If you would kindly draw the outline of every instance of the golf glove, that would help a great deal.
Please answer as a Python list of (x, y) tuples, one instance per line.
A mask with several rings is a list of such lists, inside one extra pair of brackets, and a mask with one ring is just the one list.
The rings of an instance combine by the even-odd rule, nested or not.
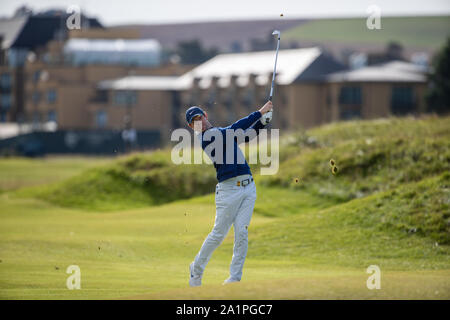
[(269, 124), (272, 119), (272, 111), (268, 111), (268, 112), (263, 115), (262, 115), (261, 119), (261, 123), (264, 125), (265, 125)]

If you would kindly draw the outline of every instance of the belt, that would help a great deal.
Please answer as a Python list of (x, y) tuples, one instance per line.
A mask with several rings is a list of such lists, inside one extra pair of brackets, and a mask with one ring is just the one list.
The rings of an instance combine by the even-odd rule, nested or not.
[(252, 177), (250, 178), (239, 181), (236, 182), (236, 185), (239, 186), (243, 186), (243, 187), (250, 184), (252, 181), (253, 183), (253, 179)]

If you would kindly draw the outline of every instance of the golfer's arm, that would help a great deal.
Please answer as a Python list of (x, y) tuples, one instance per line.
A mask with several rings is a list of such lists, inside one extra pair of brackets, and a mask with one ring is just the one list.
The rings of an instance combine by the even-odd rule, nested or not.
[(260, 131), (261, 128), (262, 130), (265, 126), (258, 120), (254, 125), (249, 128), (255, 130), (256, 134), (256, 136), (250, 136), (252, 137), (246, 136), (245, 137), (245, 141), (246, 143), (253, 139), (254, 138), (259, 135)]
[(230, 126), (228, 128), (236, 130), (237, 129), (241, 129), (246, 130), (253, 126), (260, 119), (262, 115), (260, 111), (255, 111), (248, 116), (241, 119), (236, 122)]

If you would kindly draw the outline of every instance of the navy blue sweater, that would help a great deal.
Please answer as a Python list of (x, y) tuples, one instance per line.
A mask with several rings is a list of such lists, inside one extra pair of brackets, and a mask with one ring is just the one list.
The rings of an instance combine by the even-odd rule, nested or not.
[[(227, 138), (226, 131), (241, 129), (245, 131), (250, 128), (255, 130), (258, 136), (260, 128), (261, 129), (265, 127), (259, 120), (262, 116), (260, 112), (258, 111), (252, 113), (248, 116), (239, 120), (233, 124), (225, 128), (219, 127), (215, 127), (205, 130), (201, 135), (202, 148), (206, 152), (213, 162), (216, 172), (217, 180), (221, 182), (233, 177), (246, 174), (251, 174), (250, 168), (238, 145), (237, 140), (233, 139), (234, 158), (232, 162), (227, 161), (226, 150), (232, 146), (226, 146)], [(214, 137), (208, 137), (208, 139), (204, 139), (204, 135), (209, 130), (217, 130), (222, 134), (223, 146), (223, 157), (222, 161), (214, 161), (215, 151), (213, 150), (210, 155), (205, 149), (210, 144), (215, 141)], [(245, 142), (250, 140), (247, 135)], [(238, 162), (237, 160), (240, 156), (242, 160)]]

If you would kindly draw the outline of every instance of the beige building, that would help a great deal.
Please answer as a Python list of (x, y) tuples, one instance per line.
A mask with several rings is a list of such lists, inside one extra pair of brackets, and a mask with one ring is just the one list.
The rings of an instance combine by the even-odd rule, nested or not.
[[(174, 65), (147, 68), (143, 67), (135, 68), (127, 66), (89, 65), (79, 67), (60, 65), (49, 65), (41, 63), (31, 63), (26, 66), (25, 99), (24, 117), (23, 122), (33, 123), (37, 126), (48, 121), (56, 121), (59, 129), (90, 129), (98, 127), (95, 123), (92, 106), (108, 98), (97, 92), (97, 84), (105, 79), (125, 76), (129, 74), (140, 75), (180, 74), (188, 68)], [(121, 128), (118, 124), (115, 128)]]
[[(274, 51), (264, 52), (219, 55), (179, 77), (132, 76), (99, 82), (98, 90), (105, 98), (102, 102), (91, 105), (91, 114), (101, 114), (103, 120), (102, 125), (106, 128), (120, 128), (127, 113), (131, 114), (131, 127), (138, 129), (159, 129), (166, 142), (172, 129), (184, 126), (184, 111), (188, 106), (197, 105), (205, 109), (214, 125), (225, 126), (257, 109), (266, 102), (270, 87), (274, 57)], [(274, 103), (277, 109), (271, 126), (284, 129), (307, 128), (329, 122), (357, 118), (367, 119), (420, 112), (424, 111), (424, 95), (426, 88), (425, 69), (409, 63), (396, 61), (374, 66), (365, 67), (355, 70), (348, 70), (318, 48), (283, 50), (279, 53)], [(124, 106), (127, 94), (132, 96), (127, 108), (118, 108), (120, 100)]]
[[(75, 130), (120, 131), (132, 129), (139, 131), (157, 132), (163, 145), (167, 142), (173, 129), (185, 126), (185, 109), (192, 105), (198, 105), (206, 110), (213, 124), (221, 126), (227, 125), (257, 109), (266, 102), (269, 93), (275, 53), (271, 51), (219, 55), (196, 67), (175, 64), (148, 67), (116, 64), (74, 63), (63, 63), (63, 43), (52, 41), (47, 45), (47, 58), (28, 59), (23, 67), (24, 83), (23, 103), (22, 122), (33, 124), (34, 130), (41, 130), (47, 122), (56, 123), (58, 130)], [(276, 107), (272, 127), (286, 129), (307, 128), (329, 122), (355, 118), (369, 119), (425, 111), (424, 96), (426, 88), (426, 71), (413, 64), (397, 61), (349, 70), (320, 49), (315, 47), (279, 51), (276, 82), (273, 102)], [(16, 80), (13, 76), (5, 80), (2, 72), (1, 91)], [(80, 55), (78, 62), (93, 57)]]

